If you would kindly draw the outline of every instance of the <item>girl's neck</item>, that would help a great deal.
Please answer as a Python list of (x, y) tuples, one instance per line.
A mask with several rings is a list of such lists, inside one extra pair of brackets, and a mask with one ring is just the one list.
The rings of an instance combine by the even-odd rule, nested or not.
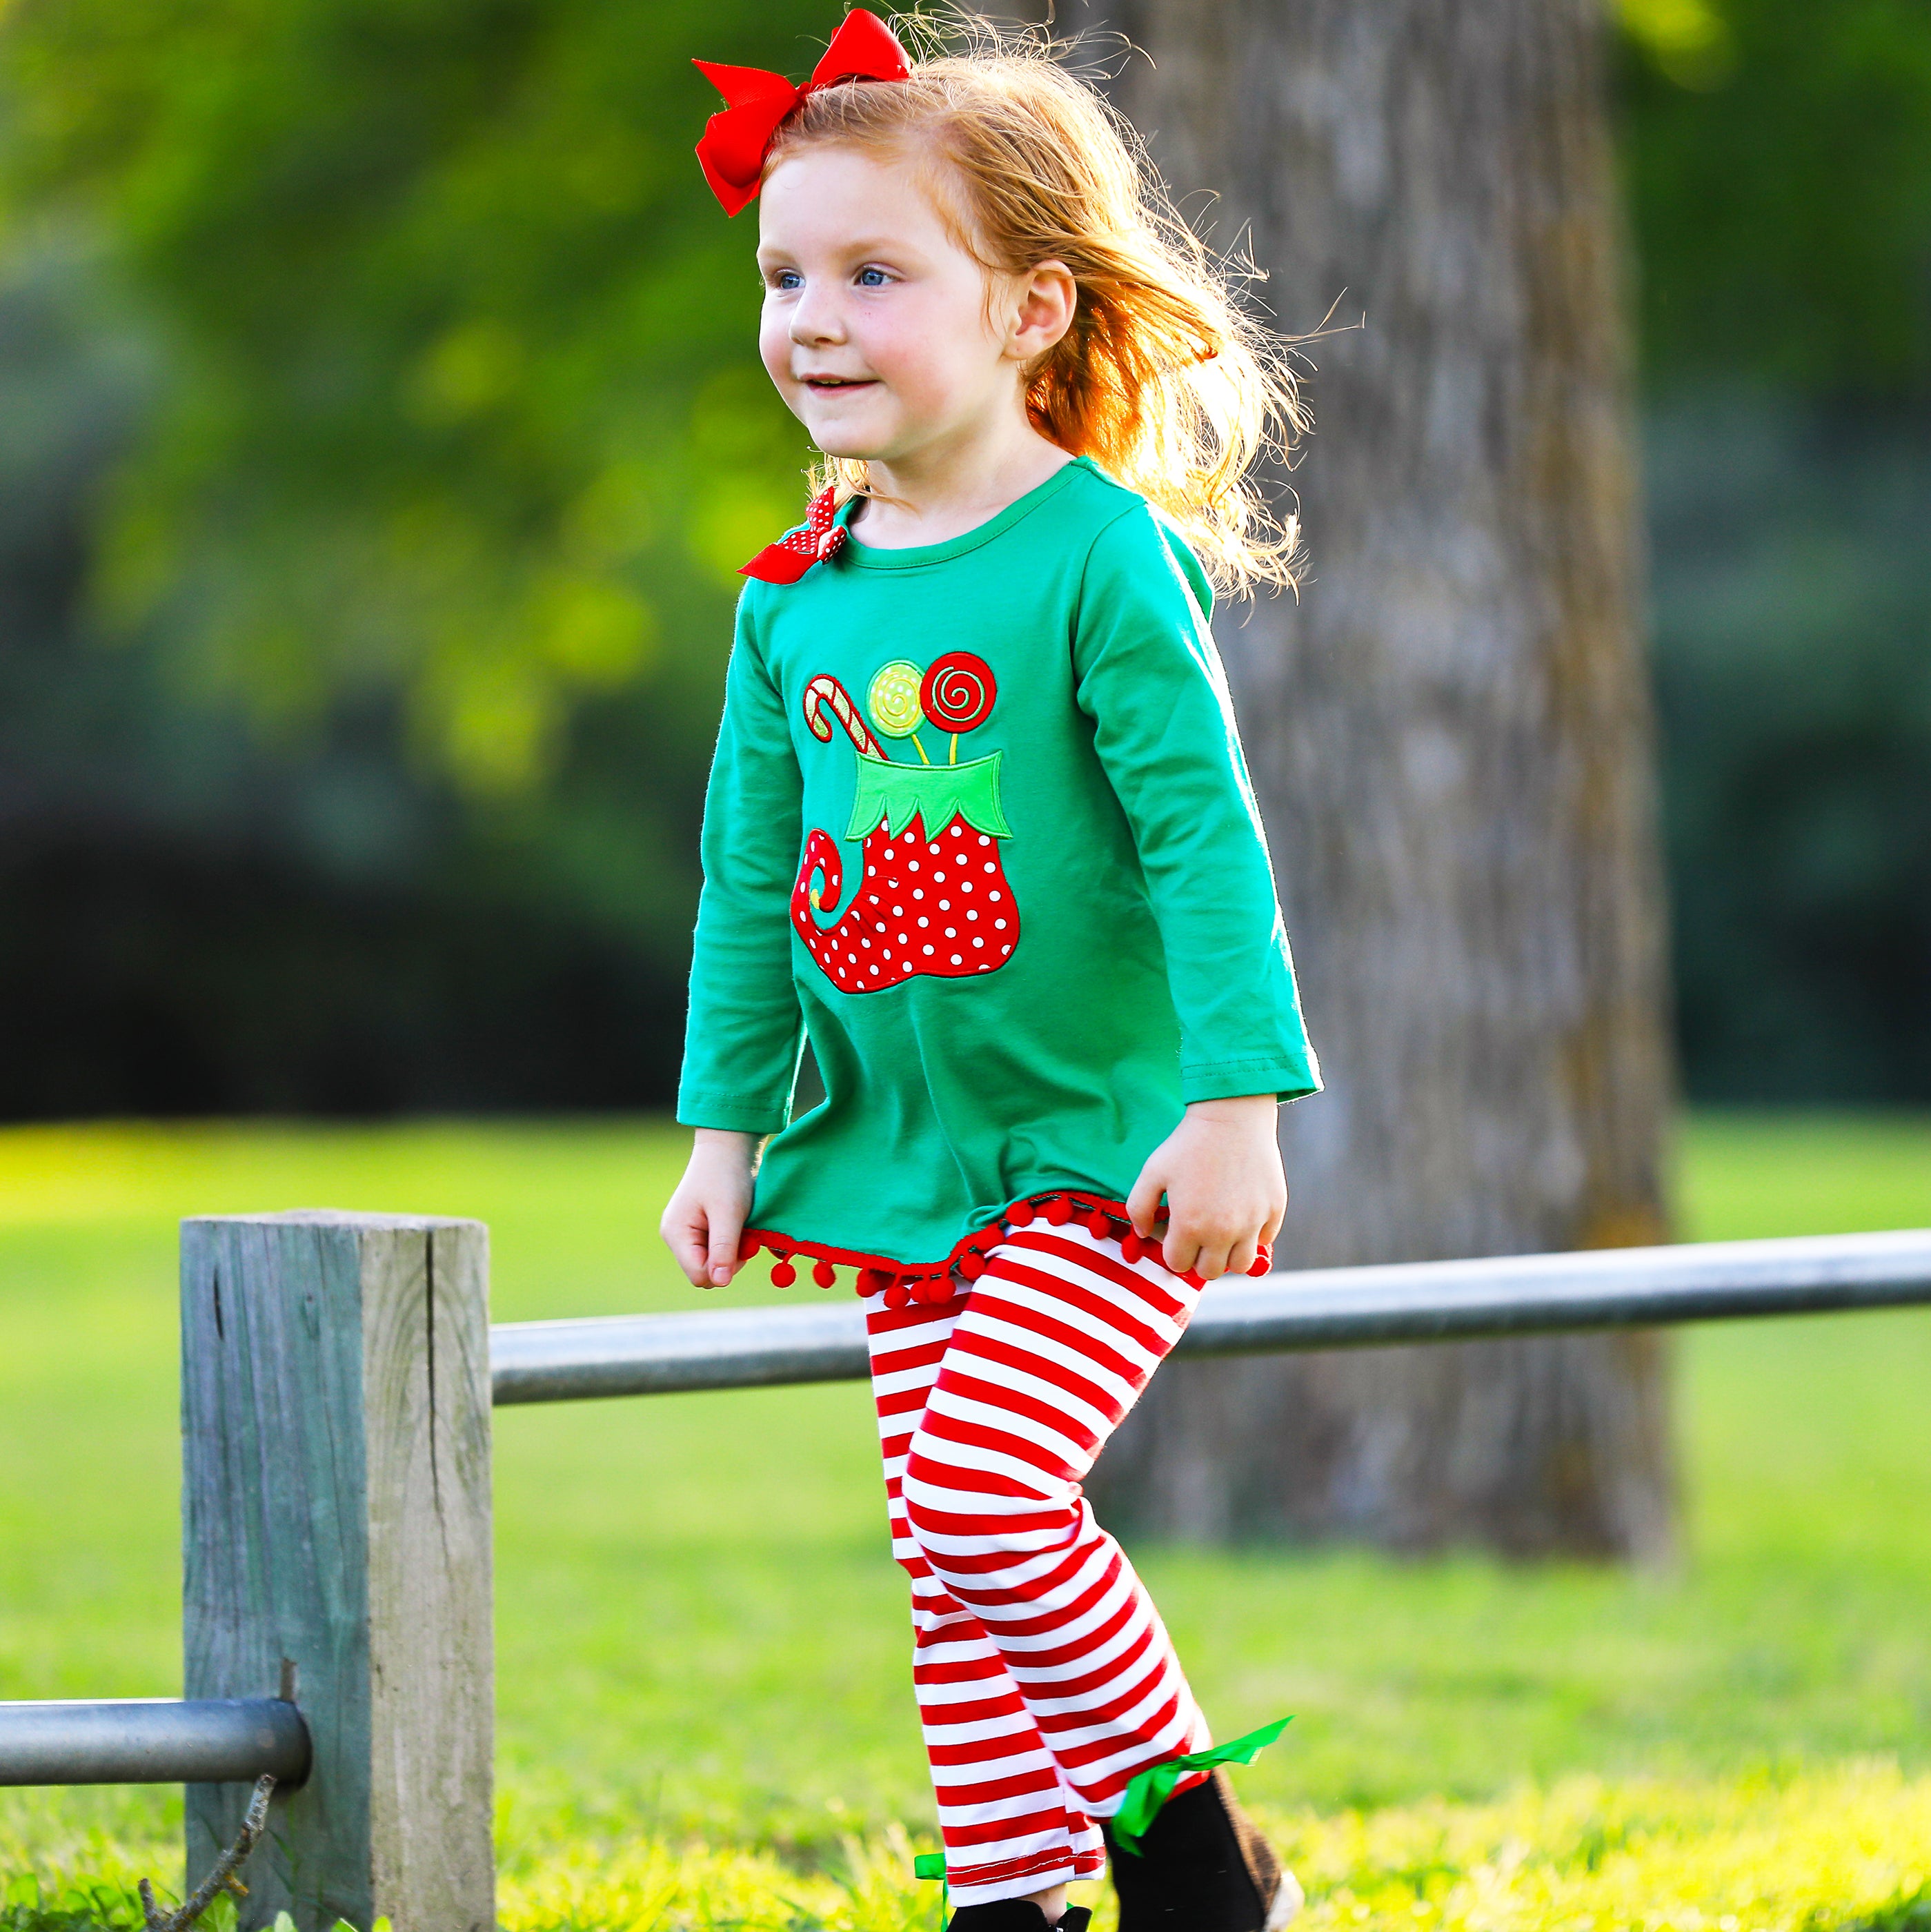
[(1022, 416), (1016, 425), (1001, 424), (1006, 433), (976, 436), (955, 444), (933, 446), (896, 460), (870, 459), (868, 466), (872, 494), (853, 513), (854, 533), (868, 546), (880, 548), (910, 548), (945, 542), (979, 526), (1043, 482), (1072, 460), (1068, 453), (1043, 436)]

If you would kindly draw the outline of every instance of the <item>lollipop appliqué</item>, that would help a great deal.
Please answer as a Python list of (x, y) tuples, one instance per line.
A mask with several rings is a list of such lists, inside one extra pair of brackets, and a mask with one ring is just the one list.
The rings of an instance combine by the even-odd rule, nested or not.
[(918, 664), (907, 658), (890, 661), (875, 672), (867, 689), (866, 710), (879, 732), (891, 738), (910, 740), (922, 764), (931, 762), (917, 733), (919, 724), (929, 722), (952, 735), (949, 763), (958, 763), (957, 736), (975, 729), (990, 716), (997, 697), (997, 683), (990, 667), (974, 653), (959, 650), (943, 655), (922, 674)]
[(867, 689), (866, 708), (878, 730), (889, 738), (902, 739), (912, 736), (924, 718), (921, 700), (921, 673), (919, 667), (910, 660), (901, 659), (888, 662), (875, 673)]
[(925, 674), (918, 694), (922, 710), (933, 722), (955, 734), (971, 731), (983, 722), (993, 710), (997, 687), (990, 667), (975, 654), (961, 651), (947, 653), (936, 660)]
[[(960, 762), (957, 736), (985, 723), (995, 706), (997, 683), (989, 666), (973, 652), (946, 652), (925, 671), (908, 658), (881, 665), (865, 686), (865, 713), (880, 736), (875, 740), (842, 685), (827, 674), (811, 679), (803, 699), (806, 721), (815, 737), (828, 742), (835, 718), (857, 752), (857, 782), (845, 839), (862, 842), (863, 872), (847, 899), (840, 843), (823, 829), (811, 830), (791, 898), (792, 923), (814, 960), (841, 992), (875, 992), (917, 976), (964, 977), (997, 970), (1010, 958), (1019, 936), (1019, 919), (1000, 848), (1012, 835), (999, 795), (1003, 751)], [(948, 762), (934, 765), (917, 734), (927, 723), (952, 734)], [(919, 756), (916, 764), (892, 758), (880, 741), (910, 739)]]

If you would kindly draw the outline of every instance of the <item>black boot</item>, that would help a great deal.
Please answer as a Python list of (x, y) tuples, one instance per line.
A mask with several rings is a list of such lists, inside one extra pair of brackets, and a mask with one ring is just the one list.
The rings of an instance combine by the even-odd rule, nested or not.
[[(1048, 1932), (1048, 1922), (1039, 1905), (1028, 1900), (1015, 1899), (961, 1907), (952, 1914), (946, 1932)], [(1069, 1906), (1051, 1932), (1086, 1932), (1091, 1914), (1086, 1907)]]
[(1120, 1932), (1277, 1932), (1293, 1918), (1303, 1902), (1300, 1886), (1239, 1805), (1222, 1771), (1215, 1770), (1206, 1782), (1168, 1800), (1132, 1850), (1121, 1849), (1102, 1820), (1114, 1887), (1119, 1900)]

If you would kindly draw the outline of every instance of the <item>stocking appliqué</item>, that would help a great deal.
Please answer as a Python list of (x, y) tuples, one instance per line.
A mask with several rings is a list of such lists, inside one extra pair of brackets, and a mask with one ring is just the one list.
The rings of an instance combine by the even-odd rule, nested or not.
[[(985, 722), (997, 696), (991, 668), (971, 652), (944, 655), (925, 670), (907, 659), (882, 666), (868, 685), (865, 709), (880, 734), (912, 742), (919, 763), (894, 761), (839, 681), (825, 674), (809, 681), (802, 698), (804, 718), (814, 737), (830, 742), (835, 718), (857, 752), (859, 782), (845, 838), (862, 841), (863, 875), (833, 925), (818, 921), (838, 906), (844, 886), (839, 843), (823, 830), (811, 830), (790, 902), (793, 923), (820, 967), (842, 992), (878, 991), (917, 975), (961, 978), (995, 970), (1010, 958), (1020, 935), (1019, 914), (1003, 869), (999, 842), (1013, 836), (1001, 808), (999, 780), (1003, 752), (958, 762), (958, 737)], [(950, 734), (946, 763), (934, 764), (918, 734), (922, 725)]]

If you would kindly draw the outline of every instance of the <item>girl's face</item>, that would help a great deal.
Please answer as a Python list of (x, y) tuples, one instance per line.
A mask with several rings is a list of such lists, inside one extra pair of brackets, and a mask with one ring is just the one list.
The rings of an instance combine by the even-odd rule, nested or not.
[(1071, 278), (1055, 263), (1030, 277), (992, 276), (953, 238), (910, 166), (848, 148), (817, 145), (781, 160), (763, 184), (758, 263), (765, 292), (760, 332), (762, 359), (780, 393), (825, 454), (894, 463), (972, 440), (991, 422), (1023, 410), (1020, 381), (1025, 364), (1062, 335), (1071, 317)]

